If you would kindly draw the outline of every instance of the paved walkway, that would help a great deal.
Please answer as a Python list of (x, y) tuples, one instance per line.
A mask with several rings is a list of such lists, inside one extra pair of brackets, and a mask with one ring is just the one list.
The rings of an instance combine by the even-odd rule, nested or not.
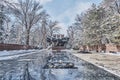
[(84, 60), (93, 64), (100, 67), (101, 68), (105, 69), (106, 70), (119, 76), (120, 76), (120, 56), (105, 54), (83, 54), (75, 52), (73, 52), (75, 56), (76, 56), (82, 59), (83, 60)]

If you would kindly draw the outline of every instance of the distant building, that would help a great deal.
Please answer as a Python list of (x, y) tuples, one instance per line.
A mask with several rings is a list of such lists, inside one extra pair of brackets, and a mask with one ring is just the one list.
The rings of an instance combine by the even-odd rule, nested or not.
[(53, 34), (53, 36), (52, 37), (56, 39), (60, 39), (64, 38), (64, 34)]
[(64, 36), (64, 34), (53, 34), (53, 36), (52, 37), (48, 37), (47, 40), (47, 41), (51, 46), (51, 43), (53, 48), (58, 48), (58, 47), (62, 48), (66, 48), (67, 43), (68, 45), (69, 38)]

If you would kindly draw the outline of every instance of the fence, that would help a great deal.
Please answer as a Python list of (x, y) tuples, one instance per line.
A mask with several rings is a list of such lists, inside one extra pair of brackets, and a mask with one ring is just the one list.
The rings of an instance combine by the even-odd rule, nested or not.
[(0, 50), (17, 50), (24, 49), (22, 50), (29, 49), (34, 49), (36, 47), (32, 46), (25, 45), (13, 44), (0, 44)]

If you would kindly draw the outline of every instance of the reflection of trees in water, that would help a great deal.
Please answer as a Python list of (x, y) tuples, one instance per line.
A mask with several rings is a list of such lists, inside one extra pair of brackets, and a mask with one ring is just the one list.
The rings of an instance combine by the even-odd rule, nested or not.
[[(72, 62), (73, 61), (76, 65), (77, 64), (78, 69), (61, 69), (63, 70), (55, 69), (42, 69), (44, 65), (45, 63), (46, 65), (46, 57), (49, 57), (44, 55), (47, 55), (45, 54), (43, 55), (38, 56), (36, 56), (40, 58), (30, 59), (25, 59), (26, 57), (25, 58), (20, 60), (20, 62), (18, 59), (18, 63), (12, 62), (14, 63), (12, 67), (10, 64), (12, 63), (10, 63), (4, 68), (8, 68), (4, 71), (8, 71), (2, 76), (2, 79), (0, 76), (0, 80), (112, 80), (110, 79), (115, 80), (120, 80), (120, 79), (117, 79), (114, 75), (107, 73), (107, 72), (100, 69), (94, 66), (79, 59), (68, 54), (69, 55), (64, 55), (66, 56), (70, 58), (70, 59), (73, 58)], [(0, 72), (4, 67), (4, 65), (1, 69), (0, 67)], [(5, 66), (7, 63), (6, 61)], [(29, 60), (31, 61), (28, 61)]]
[[(42, 75), (40, 74), (44, 73), (42, 71), (37, 65), (37, 67), (33, 67), (36, 66), (30, 62), (26, 62), (25, 64), (20, 66), (20, 67), (10, 71), (6, 73), (5, 74), (0, 80), (40, 80), (44, 80), (42, 76), (41, 78)], [(36, 68), (38, 67), (38, 69)], [(38, 79), (38, 78), (39, 78), (40, 79)]]
[(2, 78), (2, 80), (35, 80), (34, 77), (33, 79), (31, 75), (30, 75), (28, 63), (27, 63), (23, 66), (22, 64), (20, 67), (13, 70), (11, 70), (6, 73), (5, 74)]
[(72, 70), (68, 70), (68, 75), (73, 77), (69, 80), (85, 80), (81, 78), (83, 77), (81, 76), (82, 74), (76, 69), (70, 69)]
[(45, 80), (78, 80), (76, 79), (81, 78), (79, 77), (80, 73), (79, 75), (78, 70), (72, 69), (47, 69), (46, 68), (45, 73), (44, 77), (45, 75)]
[(43, 72), (42, 68), (46, 62), (46, 60), (45, 60), (47, 56), (46, 54), (41, 54), (43, 55), (38, 55), (37, 58), (33, 59), (22, 59), (18, 60), (18, 63), (16, 63), (15, 64), (13, 60), (14, 65), (13, 63), (12, 66), (14, 66), (14, 68), (9, 66), (6, 68), (9, 68), (7, 72), (5, 72), (5, 73), (0, 79), (1, 80), (45, 80), (43, 74), (44, 74), (44, 70)]
[(23, 76), (23, 80), (35, 80), (30, 74), (29, 70), (28, 67), (29, 69), (28, 63), (27, 63), (24, 68)]
[(45, 80), (57, 80), (56, 76), (53, 74), (52, 75), (52, 70), (50, 69), (46, 69), (48, 70), (44, 70), (44, 72)]

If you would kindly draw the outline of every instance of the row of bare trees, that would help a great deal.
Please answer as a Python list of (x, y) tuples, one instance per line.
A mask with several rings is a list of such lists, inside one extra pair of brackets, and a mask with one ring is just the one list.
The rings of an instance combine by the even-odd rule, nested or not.
[(58, 23), (59, 22), (50, 20), (50, 15), (46, 13), (46, 12), (43, 8), (39, 1), (33, 0), (19, 0), (15, 2), (13, 2), (5, 0), (0, 0), (1, 1), (0, 8), (0, 33), (1, 43), (5, 43), (20, 44), (33, 45), (35, 46), (42, 45), (45, 49), (47, 46), (46, 40), (47, 36), (51, 36), (54, 34), (52, 33), (58, 32), (60, 28), (57, 25)]

